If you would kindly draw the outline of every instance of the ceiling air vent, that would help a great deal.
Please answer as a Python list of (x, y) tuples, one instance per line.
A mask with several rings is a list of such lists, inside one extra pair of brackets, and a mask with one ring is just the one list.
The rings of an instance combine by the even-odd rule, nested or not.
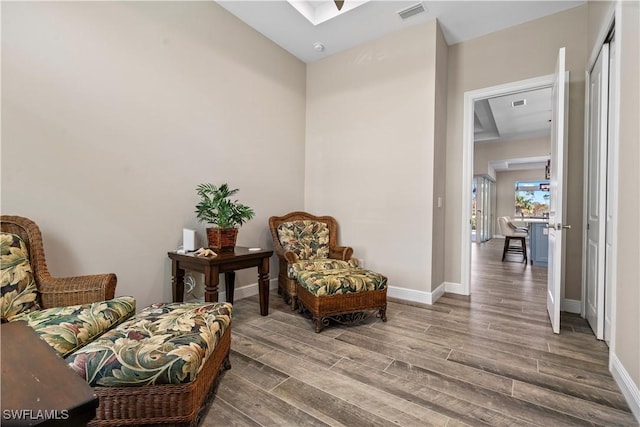
[(414, 5), (402, 10), (396, 13), (404, 20), (408, 18), (417, 14), (425, 12), (426, 10), (422, 2)]
[(520, 100), (512, 101), (512, 107), (516, 107), (526, 105), (526, 99), (524, 99)]

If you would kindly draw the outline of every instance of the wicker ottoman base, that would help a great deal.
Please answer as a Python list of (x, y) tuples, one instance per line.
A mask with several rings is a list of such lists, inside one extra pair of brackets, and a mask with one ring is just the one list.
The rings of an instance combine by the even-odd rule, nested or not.
[(297, 299), (300, 304), (310, 312), (315, 326), (315, 330), (318, 334), (323, 328), (329, 324), (330, 319), (339, 320), (341, 315), (350, 314), (357, 314), (349, 320), (354, 321), (362, 320), (367, 317), (366, 312), (376, 310), (382, 321), (386, 322), (386, 314), (387, 300), (386, 302), (387, 289), (343, 294), (319, 296), (314, 295), (301, 285), (296, 282)]
[(182, 384), (147, 385), (138, 387), (94, 387), (94, 391), (99, 398), (99, 406), (96, 412), (96, 418), (90, 422), (88, 426), (109, 426), (169, 424), (191, 426), (197, 425), (209, 397), (214, 393), (222, 371), (230, 368), (229, 357), (231, 338), (231, 325), (225, 331), (213, 352), (207, 360), (193, 382)]

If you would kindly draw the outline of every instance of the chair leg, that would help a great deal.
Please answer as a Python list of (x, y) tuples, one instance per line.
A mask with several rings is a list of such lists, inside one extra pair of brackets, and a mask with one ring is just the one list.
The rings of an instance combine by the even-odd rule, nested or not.
[(316, 333), (320, 333), (324, 327), (324, 325), (321, 318), (317, 316), (314, 316), (313, 319), (312, 319), (315, 325), (315, 331)]
[(379, 312), (381, 320), (384, 322), (388, 321), (387, 320), (386, 315), (386, 306), (382, 308), (380, 308)]
[(526, 264), (527, 264), (528, 258), (527, 253), (526, 242), (526, 238), (524, 237), (521, 238), (523, 251), (524, 261), (522, 261)]
[(507, 236), (505, 236), (505, 240), (502, 257), (502, 261), (504, 262), (510, 243), (510, 238)]

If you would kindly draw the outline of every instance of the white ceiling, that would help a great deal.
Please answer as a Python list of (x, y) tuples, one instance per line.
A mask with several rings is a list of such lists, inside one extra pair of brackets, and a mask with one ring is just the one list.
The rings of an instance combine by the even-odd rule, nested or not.
[[(265, 36), (303, 61), (309, 63), (401, 29), (437, 18), (442, 28), (446, 41), (450, 45), (471, 39), (584, 4), (586, 1), (526, 1), (522, 0), (500, 1), (377, 1), (345, 0), (343, 10), (335, 16), (315, 25), (306, 18), (288, 2), (283, 0), (268, 1), (217, 0), (218, 4)], [(322, 15), (335, 8), (333, 0), (311, 1), (303, 0), (294, 1), (300, 7)], [(403, 20), (396, 13), (418, 3), (424, 4), (427, 11)], [(314, 43), (321, 43), (325, 49), (321, 53), (314, 48)]]
[(551, 127), (552, 110), (551, 99), (552, 94), (551, 87), (524, 92), (515, 93), (477, 101), (474, 106), (475, 124), (474, 142), (478, 143), (502, 140), (511, 140), (549, 136)]
[[(525, 138), (532, 138), (550, 136), (552, 112), (552, 92), (551, 87), (529, 91), (509, 94), (492, 98), (476, 101), (474, 105), (475, 130), (474, 135), (474, 142), (478, 144), (499, 141), (512, 141)], [(540, 157), (529, 157), (501, 160), (491, 160), (488, 165), (496, 171), (544, 169), (550, 156), (542, 156)]]

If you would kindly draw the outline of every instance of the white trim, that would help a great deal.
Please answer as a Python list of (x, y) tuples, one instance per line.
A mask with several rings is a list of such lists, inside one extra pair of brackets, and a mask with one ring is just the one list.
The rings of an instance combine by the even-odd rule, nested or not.
[(446, 287), (445, 282), (442, 282), (436, 289), (431, 292), (430, 300), (429, 304), (435, 304), (440, 297), (442, 297), (446, 291)]
[[(610, 90), (615, 117), (612, 124), (613, 128), (613, 135), (611, 139), (614, 143), (610, 154), (613, 156), (612, 163), (612, 169), (619, 172), (619, 136), (620, 122), (619, 118), (621, 93), (620, 80), (621, 66), (620, 43), (616, 42), (617, 46), (614, 52), (615, 76), (609, 75), (613, 80), (613, 86)], [(618, 220), (618, 212), (617, 208), (619, 201), (619, 174), (614, 172), (611, 187), (611, 192), (613, 199), (613, 204), (614, 208), (612, 230), (612, 241), (613, 241), (611, 253), (612, 260), (611, 265), (617, 265)], [(610, 336), (609, 343), (610, 355), (614, 355), (616, 348), (616, 335), (617, 313), (616, 307), (617, 295), (617, 270), (615, 267), (611, 273), (611, 310), (610, 317), (611, 321), (610, 328)], [(615, 7), (615, 17), (614, 21), (620, 22), (622, 11), (622, 2), (618, 1)], [(612, 28), (615, 30), (615, 22)]]
[[(235, 287), (234, 292), (234, 301), (256, 295), (258, 294), (259, 289), (258, 282), (250, 284), (240, 287)], [(278, 278), (274, 278), (269, 280), (269, 289), (273, 290), (277, 289), (278, 285)], [(226, 301), (226, 293), (226, 291), (219, 292), (219, 301)]]
[(412, 302), (432, 305), (445, 293), (445, 284), (443, 283), (437, 287), (434, 291), (430, 292), (421, 291), (397, 287), (395, 286), (389, 286), (387, 290), (387, 295), (390, 297)]
[[(432, 305), (447, 292), (458, 293), (462, 285), (454, 283), (444, 282), (431, 292), (420, 291), (392, 286), (388, 287), (387, 296), (408, 301)], [(234, 300), (237, 300), (253, 296), (258, 294), (258, 283), (254, 283), (241, 287), (236, 287), (234, 291)], [(275, 290), (278, 286), (278, 278), (270, 279), (270, 290)], [(219, 293), (219, 300), (222, 301), (226, 300), (226, 293), (223, 291)]]
[(619, 387), (636, 419), (640, 422), (640, 390), (615, 354), (612, 350), (609, 355), (609, 369), (614, 379)]
[(615, 18), (617, 11), (617, 4), (615, 7), (611, 7), (606, 13), (608, 16), (604, 19), (605, 24), (601, 27), (595, 40), (596, 40), (595, 44), (590, 48), (592, 49), (587, 65), (586, 70), (588, 71), (592, 69), (597, 59), (599, 53), (602, 46), (605, 42), (611, 30), (614, 26)]
[(464, 288), (462, 284), (461, 283), (445, 282), (444, 281), (445, 288), (445, 292), (450, 293), (464, 295)]
[(576, 314), (581, 314), (581, 310), (583, 306), (583, 304), (581, 300), (577, 300), (567, 299), (566, 298), (562, 300), (561, 310), (565, 312)]
[(470, 295), (471, 253), (470, 225), (471, 217), (471, 210), (465, 207), (470, 206), (473, 171), (474, 137), (474, 119), (473, 114), (475, 101), (509, 93), (548, 87), (552, 86), (554, 79), (554, 74), (548, 75), (466, 92), (464, 94), (463, 125), (462, 182), (461, 222), (460, 226), (461, 234), (460, 246), (461, 250), (460, 280), (463, 288), (463, 295)]
[[(249, 284), (241, 287), (234, 288), (233, 295), (233, 300), (236, 301), (240, 299), (247, 298), (258, 294), (258, 282)], [(278, 279), (277, 278), (269, 280), (269, 291), (272, 291), (278, 289)], [(223, 290), (222, 292), (218, 292), (218, 301), (227, 301), (227, 293)], [(204, 299), (202, 297), (198, 298), (191, 296), (187, 301), (201, 301)], [(224, 285), (220, 288), (224, 290)]]
[(581, 293), (582, 298), (580, 315), (586, 319), (586, 303), (587, 273), (587, 254), (588, 232), (587, 228), (588, 220), (588, 199), (589, 145), (588, 141), (589, 135), (589, 110), (591, 90), (590, 87), (590, 78), (592, 66), (586, 69), (585, 73), (584, 118), (583, 169), (583, 203), (582, 222), (583, 226), (582, 231), (582, 240)]

